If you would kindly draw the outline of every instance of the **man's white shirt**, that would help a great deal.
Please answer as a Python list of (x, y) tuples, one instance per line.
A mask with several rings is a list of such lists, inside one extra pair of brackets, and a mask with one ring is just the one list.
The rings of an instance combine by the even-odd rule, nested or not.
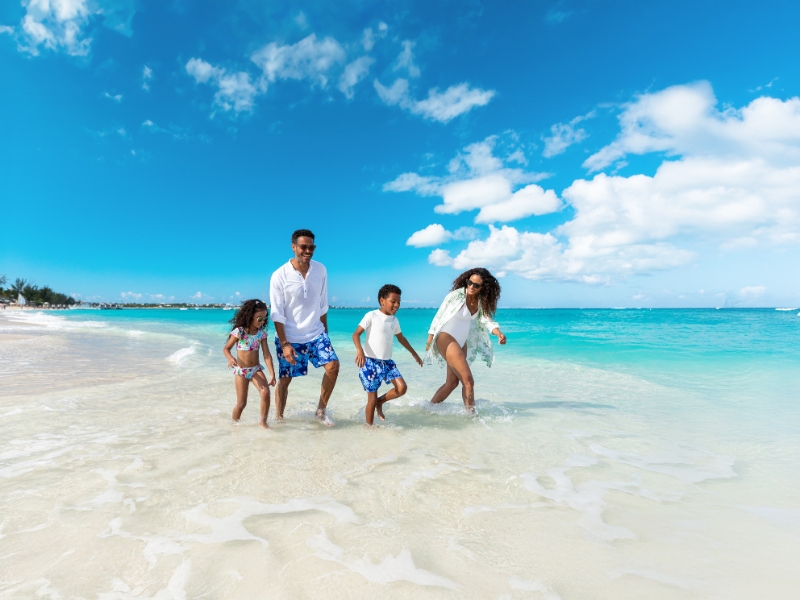
[(283, 324), (287, 341), (294, 343), (306, 343), (323, 333), (325, 329), (319, 318), (328, 312), (327, 285), (327, 269), (319, 262), (312, 260), (305, 278), (289, 261), (276, 270), (271, 276), (270, 287), (271, 318), (273, 322)]

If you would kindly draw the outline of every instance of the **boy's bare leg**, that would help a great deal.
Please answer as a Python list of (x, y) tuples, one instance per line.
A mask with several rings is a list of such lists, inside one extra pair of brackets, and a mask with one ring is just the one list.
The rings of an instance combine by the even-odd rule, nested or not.
[(382, 410), (383, 403), (393, 400), (402, 396), (407, 392), (407, 385), (403, 378), (397, 378), (391, 381), (393, 388), (391, 389), (385, 394), (377, 399), (376, 411), (378, 416), (381, 420), (386, 420)]
[(374, 419), (374, 414), (377, 407), (379, 406), (377, 392), (367, 392), (367, 405), (365, 410), (366, 420), (367, 424), (373, 425)]
[(323, 365), (325, 371), (322, 382), (319, 402), (316, 414), (317, 419), (324, 422), (327, 426), (333, 426), (334, 422), (325, 416), (327, 405), (337, 380), (339, 371), (339, 361), (335, 360)]
[(288, 394), (288, 388), (291, 383), (292, 379), (291, 377), (281, 377), (278, 381), (275, 389), (276, 393), (276, 420), (280, 421), (284, 421), (284, 410), (287, 402)]
[(259, 425), (264, 428), (269, 428), (268, 423), (268, 415), (270, 404), (270, 396), (269, 385), (263, 372), (257, 372), (251, 380), (257, 389), (261, 397), (260, 410), (260, 416)]
[(237, 396), (237, 402), (233, 410), (231, 417), (233, 421), (238, 422), (247, 403), (249, 381), (244, 377), (238, 375), (234, 375), (235, 384), (235, 388)]

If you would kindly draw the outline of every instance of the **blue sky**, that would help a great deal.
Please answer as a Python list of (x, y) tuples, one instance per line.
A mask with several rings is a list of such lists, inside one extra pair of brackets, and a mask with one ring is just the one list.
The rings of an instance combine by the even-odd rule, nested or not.
[(223, 301), (267, 294), (269, 274), (289, 257), (289, 235), (304, 226), (317, 233), (317, 258), (329, 267), (331, 294), (340, 305), (373, 304), (377, 288), (388, 281), (402, 286), (407, 305), (435, 305), (460, 269), (483, 265), (502, 275), (504, 306), (796, 306), (800, 301), (797, 267), (800, 241), (800, 45), (797, 41), (800, 5), (793, 2), (365, 2), (317, 3), (94, 0), (15, 0), (0, 4), (0, 58), (4, 80), (0, 103), (0, 275), (27, 277), (86, 299)]

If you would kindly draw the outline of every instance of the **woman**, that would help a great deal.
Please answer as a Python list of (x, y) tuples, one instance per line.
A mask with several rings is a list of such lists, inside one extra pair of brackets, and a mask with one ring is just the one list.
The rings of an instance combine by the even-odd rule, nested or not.
[(476, 356), (480, 356), (491, 368), (494, 355), (488, 331), (497, 336), (501, 346), (507, 341), (494, 319), (501, 290), (498, 281), (486, 268), (473, 268), (459, 275), (454, 281), (451, 290), (442, 303), (430, 327), (426, 350), (442, 364), (447, 363), (447, 374), (445, 383), (440, 387), (431, 400), (434, 404), (443, 402), (461, 382), (462, 395), (466, 410), (474, 414), (474, 382), (470, 367)]

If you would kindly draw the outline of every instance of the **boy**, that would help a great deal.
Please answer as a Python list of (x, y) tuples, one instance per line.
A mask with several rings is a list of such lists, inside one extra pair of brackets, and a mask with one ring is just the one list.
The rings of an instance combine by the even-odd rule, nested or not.
[[(407, 387), (393, 360), (391, 360), (393, 338), (396, 336), (401, 345), (409, 351), (421, 367), (421, 359), (401, 332), (399, 322), (395, 315), (400, 306), (401, 289), (394, 285), (388, 284), (381, 287), (378, 293), (380, 309), (367, 313), (360, 322), (352, 337), (357, 350), (355, 362), (360, 369), (359, 377), (368, 395), (366, 411), (366, 422), (372, 426), (376, 410), (380, 420), (385, 420), (382, 408), (383, 403), (400, 397), (405, 394)], [(384, 381), (393, 385), (392, 389), (379, 398), (377, 393), (380, 386)], [(367, 332), (365, 347), (361, 345), (360, 337), (363, 331)]]

